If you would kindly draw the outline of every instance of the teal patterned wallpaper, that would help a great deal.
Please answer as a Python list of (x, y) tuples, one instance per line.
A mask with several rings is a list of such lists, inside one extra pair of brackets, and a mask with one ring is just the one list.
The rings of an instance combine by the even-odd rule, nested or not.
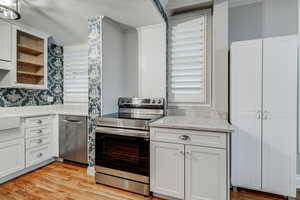
[[(46, 90), (17, 89), (11, 88), (0, 88), (0, 107), (10, 107), (31, 106), (42, 105), (63, 104), (63, 47), (53, 44), (49, 44), (48, 49), (48, 89)], [(48, 96), (53, 97), (53, 102), (48, 103)]]

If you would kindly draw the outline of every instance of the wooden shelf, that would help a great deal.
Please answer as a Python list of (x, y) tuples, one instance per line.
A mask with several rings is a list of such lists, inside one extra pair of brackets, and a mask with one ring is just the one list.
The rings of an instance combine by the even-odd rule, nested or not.
[(22, 71), (17, 71), (18, 74), (26, 75), (40, 77), (44, 77), (44, 75), (42, 74), (30, 72)]
[(43, 54), (43, 51), (29, 47), (22, 45), (18, 44), (17, 49), (18, 47), (18, 51), (28, 54), (36, 56)]
[(44, 65), (30, 62), (26, 61), (18, 60), (17, 63), (20, 67), (21, 64), (22, 66), (33, 67), (44, 67)]

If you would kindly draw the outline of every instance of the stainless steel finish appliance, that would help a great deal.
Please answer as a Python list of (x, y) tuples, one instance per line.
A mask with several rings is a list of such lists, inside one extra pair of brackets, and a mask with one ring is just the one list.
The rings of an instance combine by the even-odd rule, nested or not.
[(86, 164), (88, 163), (87, 154), (87, 119), (86, 117), (78, 116), (60, 116), (59, 123), (59, 152), (60, 158), (63, 158), (64, 160), (71, 161), (79, 163)]
[(150, 180), (149, 176), (150, 172), (150, 134), (149, 123), (164, 116), (165, 108), (165, 100), (160, 98), (156, 99), (126, 98), (119, 98), (118, 104), (119, 112), (102, 116), (97, 119), (96, 136), (96, 156), (95, 154), (96, 174), (95, 179), (97, 183), (108, 185), (148, 196), (150, 195)]

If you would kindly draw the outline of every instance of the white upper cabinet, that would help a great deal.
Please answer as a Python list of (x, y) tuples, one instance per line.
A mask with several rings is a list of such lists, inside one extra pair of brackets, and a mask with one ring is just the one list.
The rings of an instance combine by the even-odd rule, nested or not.
[[(0, 71), (0, 87), (12, 87), (34, 89), (47, 89), (48, 49), (48, 36), (41, 32), (28, 27), (18, 26), (9, 24), (9, 23), (0, 21), (0, 35), (1, 33), (0, 44), (1, 49), (0, 56), (0, 69), (7, 69), (4, 71)], [(3, 48), (6, 51), (2, 51)]]
[[(252, 41), (238, 42), (233, 44), (231, 48), (231, 119), (235, 130), (232, 134), (232, 163), (232, 184), (236, 186), (242, 186), (253, 189), (261, 189), (261, 109), (262, 89), (261, 85), (262, 81), (262, 40), (250, 40)], [(239, 175), (243, 173), (243, 177)]]
[(263, 53), (264, 57), (263, 66), (263, 133), (263, 154), (262, 173), (263, 177), (262, 182), (263, 190), (269, 192), (290, 196), (294, 196), (296, 191), (295, 187), (296, 165), (297, 123), (297, 48), (298, 40), (296, 36), (292, 36), (288, 37), (264, 39)]
[(258, 40), (237, 42), (232, 45), (231, 52), (231, 121), (234, 127), (235, 131), (232, 136), (232, 182), (233, 186), (243, 187), (291, 197), (296, 197), (296, 160), (297, 130), (297, 79), (298, 75), (297, 50), (298, 41), (296, 36), (287, 36)]
[(12, 61), (11, 52), (11, 24), (7, 22), (3, 21), (0, 20), (0, 50), (1, 48), (0, 55), (0, 69), (9, 70), (10, 70), (11, 66), (11, 59)]

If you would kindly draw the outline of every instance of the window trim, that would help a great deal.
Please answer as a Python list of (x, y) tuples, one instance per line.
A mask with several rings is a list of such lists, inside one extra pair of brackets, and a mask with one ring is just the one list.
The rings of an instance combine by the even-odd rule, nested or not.
[[(213, 83), (212, 79), (213, 75), (213, 62), (212, 58), (213, 52), (213, 41), (212, 37), (213, 29), (212, 8), (207, 8), (209, 9), (204, 9), (193, 11), (187, 13), (177, 14), (169, 18), (168, 37), (168, 53), (167, 80), (167, 84), (168, 84), (167, 88), (168, 94), (167, 92), (168, 106), (170, 108), (180, 108), (193, 107), (208, 108), (212, 107), (212, 103), (213, 101), (212, 97), (213, 91), (212, 92), (213, 87)], [(206, 99), (206, 103), (197, 103), (187, 102), (185, 103), (171, 102), (170, 97), (170, 75), (171, 67), (170, 65), (171, 61), (170, 50), (170, 46), (171, 42), (170, 41), (172, 32), (171, 31), (172, 27), (172, 23), (176, 21), (185, 20), (190, 18), (192, 19), (200, 15), (206, 15), (207, 17), (207, 36), (206, 49), (207, 47), (206, 62), (207, 64), (205, 69), (206, 73), (205, 78)]]

